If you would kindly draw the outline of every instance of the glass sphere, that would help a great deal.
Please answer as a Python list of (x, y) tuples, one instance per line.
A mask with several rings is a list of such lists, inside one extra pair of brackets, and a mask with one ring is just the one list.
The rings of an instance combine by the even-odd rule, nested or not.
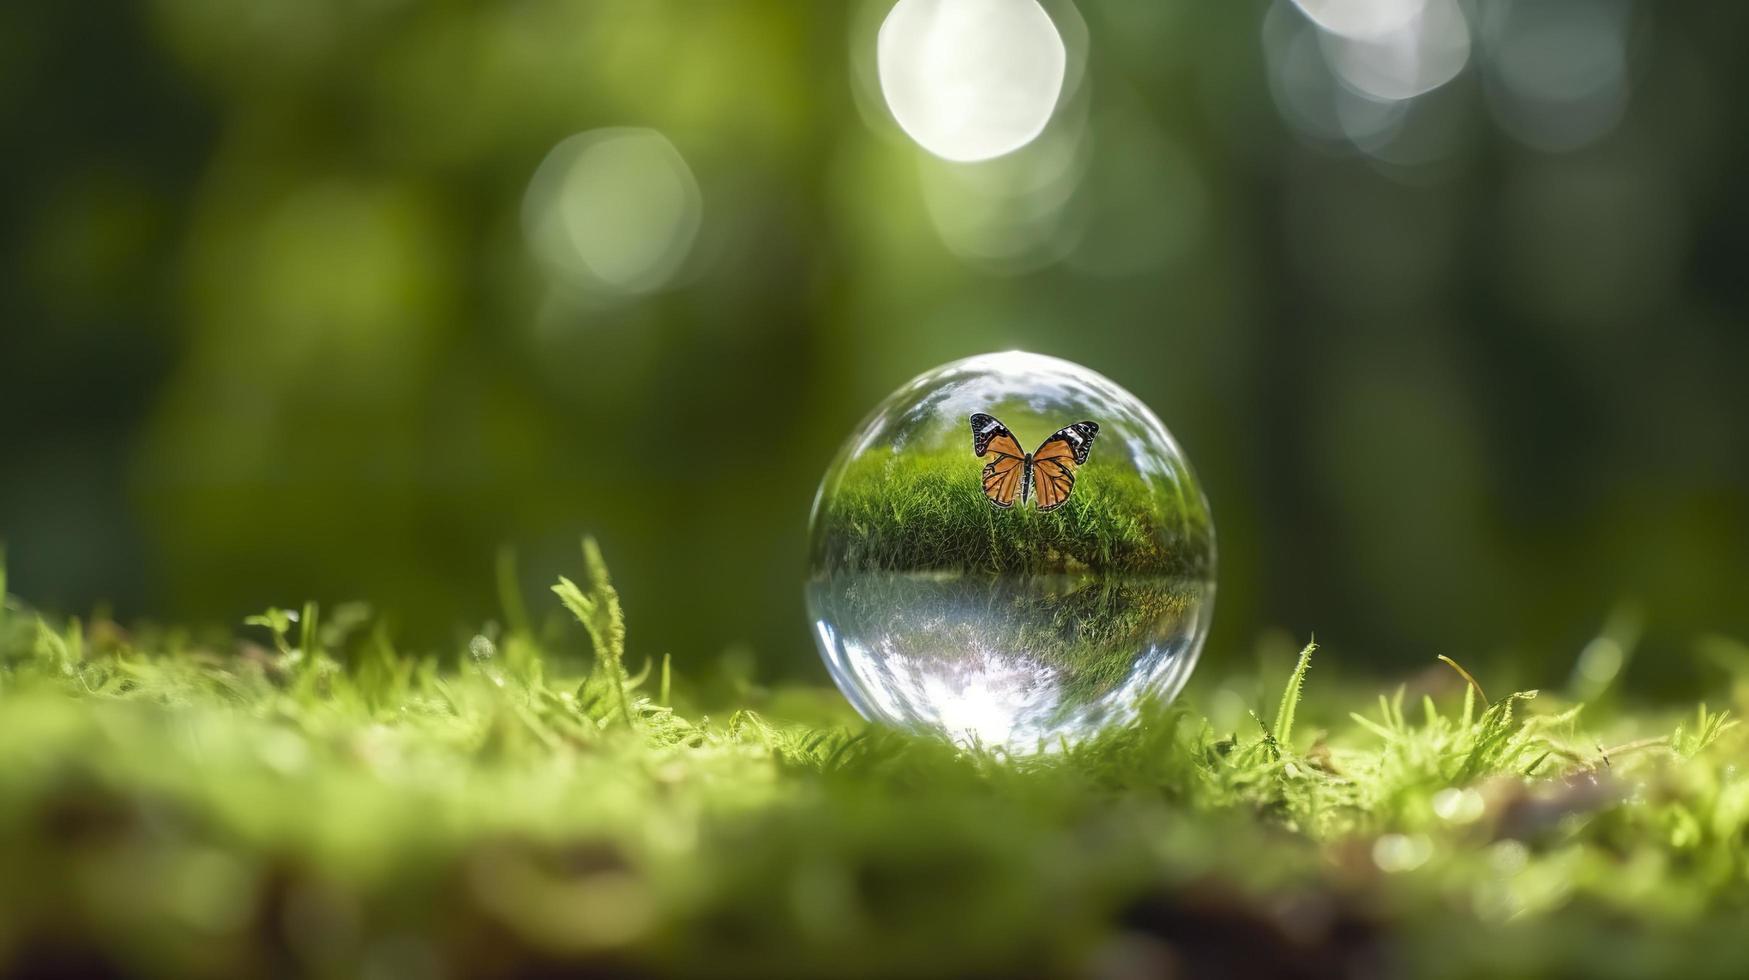
[(1170, 701), (1188, 678), (1206, 634), (1214, 595), (1215, 541), (1207, 503), (1183, 454), (1156, 416), (1134, 396), (1095, 372), (1060, 359), (1011, 351), (960, 360), (921, 375), (887, 398), (852, 434), (822, 480), (811, 515), (807, 603), (821, 653), (836, 683), (864, 717), (1015, 753), (1050, 750), (1136, 718), (1144, 701)]

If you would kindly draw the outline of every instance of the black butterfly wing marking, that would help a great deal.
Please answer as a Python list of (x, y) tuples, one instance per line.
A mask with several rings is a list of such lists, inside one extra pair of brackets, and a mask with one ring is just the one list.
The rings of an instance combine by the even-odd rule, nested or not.
[(1086, 462), (1100, 427), (1094, 421), (1083, 421), (1062, 428), (1044, 441), (1028, 460), (1029, 475), (1036, 495), (1038, 508), (1042, 511), (1054, 510), (1066, 503), (1075, 485), (1078, 468)]
[(982, 492), (991, 503), (1002, 508), (1012, 508), (1017, 498), (1024, 503), (1030, 480), (1030, 461), (1009, 429), (992, 416), (978, 412), (970, 417), (974, 452), (980, 458), (993, 453), (995, 458), (984, 466), (982, 477)]

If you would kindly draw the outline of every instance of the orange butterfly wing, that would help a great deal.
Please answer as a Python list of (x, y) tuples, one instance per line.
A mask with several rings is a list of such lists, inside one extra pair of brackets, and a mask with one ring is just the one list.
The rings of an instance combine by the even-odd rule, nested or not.
[(1002, 423), (991, 416), (980, 413), (970, 416), (974, 453), (980, 457), (993, 453), (996, 457), (983, 467), (982, 492), (996, 506), (1008, 508), (1013, 506), (1018, 495), (1023, 501), (1027, 467), (1024, 451), (1012, 434)]
[(1086, 462), (1091, 446), (1099, 428), (1096, 422), (1084, 421), (1063, 428), (1044, 441), (1031, 458), (1031, 479), (1040, 511), (1049, 511), (1059, 507), (1067, 501), (1075, 485), (1077, 468)]

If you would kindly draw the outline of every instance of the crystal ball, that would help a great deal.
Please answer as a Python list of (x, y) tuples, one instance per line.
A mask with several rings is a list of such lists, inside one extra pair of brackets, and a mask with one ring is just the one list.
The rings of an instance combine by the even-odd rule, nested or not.
[(1011, 351), (959, 360), (921, 375), (884, 400), (848, 439), (819, 486), (811, 517), (807, 605), (823, 660), (845, 696), (866, 718), (1017, 754), (1049, 751), (1137, 719), (1144, 703), (1168, 701), (1181, 690), (1198, 656), (1212, 611), (1216, 556), (1209, 507), (1187, 460), (1159, 419), (1136, 397), (1092, 370), (1055, 358)]

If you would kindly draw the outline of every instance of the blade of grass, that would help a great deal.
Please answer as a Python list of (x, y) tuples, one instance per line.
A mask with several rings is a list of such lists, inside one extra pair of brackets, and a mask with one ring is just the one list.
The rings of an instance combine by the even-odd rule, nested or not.
[(498, 550), (495, 566), (495, 577), (500, 607), (511, 632), (530, 635), (531, 631), (526, 605), (523, 599), (517, 568), (515, 551), (507, 545)]
[[(1481, 686), (1471, 673), (1453, 659), (1442, 654), (1436, 658), (1451, 667), (1463, 678), (1481, 701), (1485, 707), (1491, 707), (1491, 703), (1487, 698)], [(1465, 715), (1467, 721), (1469, 713), (1467, 707)]]
[(586, 593), (570, 579), (562, 576), (552, 590), (585, 628), (596, 653), (598, 667), (612, 682), (621, 716), (629, 726), (633, 721), (626, 690), (627, 678), (623, 662), (625, 647), (625, 627), (618, 597), (610, 582), (605, 562), (594, 538), (585, 537), (582, 546), (590, 591)]
[(1273, 733), (1274, 740), (1279, 745), (1287, 745), (1294, 723), (1297, 705), (1301, 697), (1305, 678), (1308, 671), (1312, 655), (1318, 647), (1314, 637), (1302, 650), (1284, 692), (1279, 706)]
[(299, 648), (308, 664), (317, 652), (317, 631), (319, 610), (316, 602), (308, 601), (303, 606), (300, 621), (300, 633)]

